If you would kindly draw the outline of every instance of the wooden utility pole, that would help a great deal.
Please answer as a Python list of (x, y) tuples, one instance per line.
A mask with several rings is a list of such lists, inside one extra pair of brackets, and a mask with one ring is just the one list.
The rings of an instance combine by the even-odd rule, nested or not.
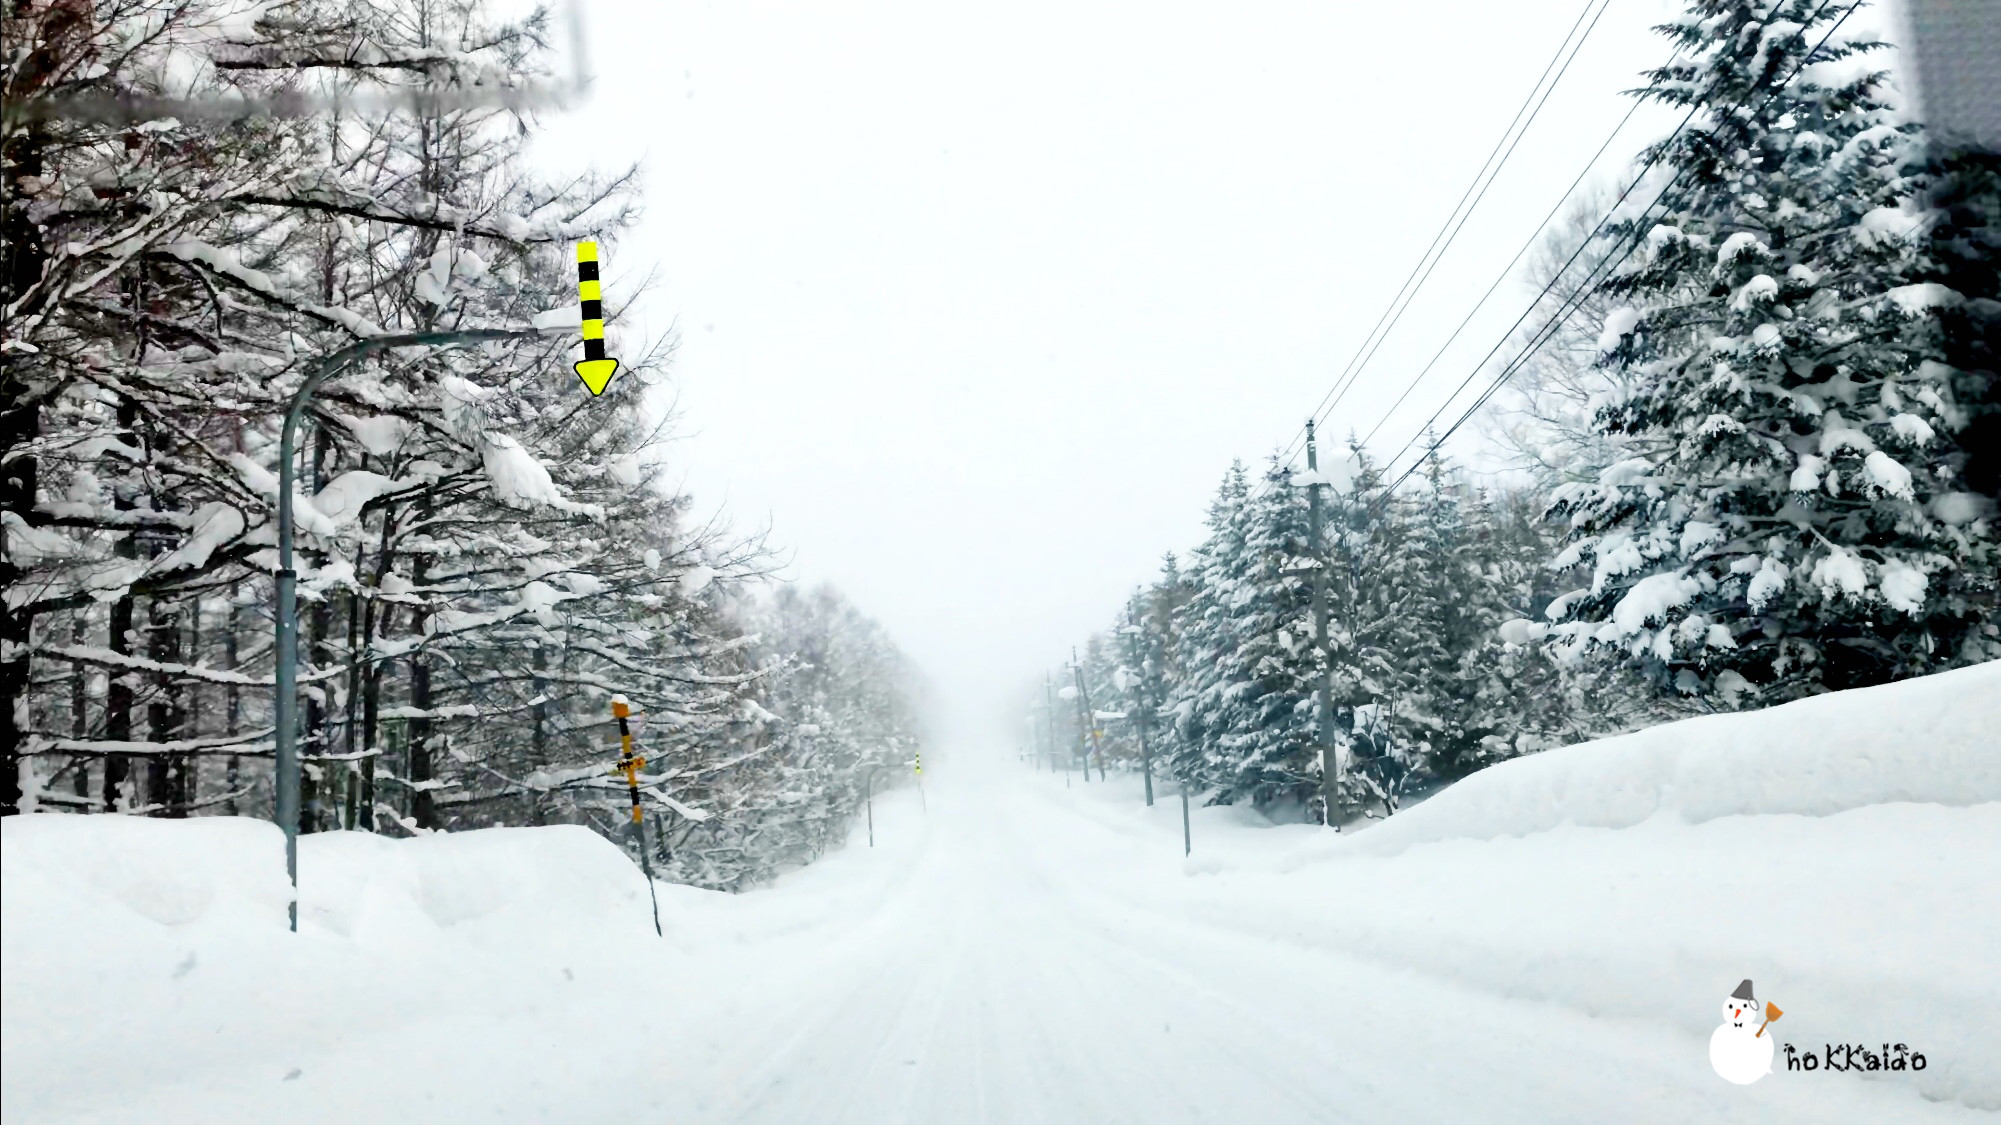
[[(1045, 711), (1044, 716), (1053, 771), (1059, 755), (1057, 749), (1058, 745), (1054, 729), (1054, 699), (1053, 686), (1050, 675), (1045, 670)], [(1070, 788), (1070, 767), (1066, 758), (1063, 762), (1063, 768), (1066, 788)]]
[[(1101, 782), (1106, 780), (1104, 760), (1096, 726), (1095, 710), (1092, 706), (1083, 675), (1081, 664), (1073, 645), (1073, 670), (1079, 695), (1080, 708), (1090, 746), (1097, 759)], [(1088, 756), (1084, 764), (1084, 774), (1087, 781), (1090, 764)]]
[(1340, 775), (1339, 754), (1333, 738), (1332, 655), (1329, 649), (1326, 580), (1329, 556), (1323, 545), (1323, 518), (1321, 490), (1325, 482), (1319, 477), (1314, 422), (1310, 419), (1306, 425), (1306, 452), (1308, 471), (1310, 550), (1314, 563), (1311, 580), (1316, 647), (1325, 666), (1317, 678), (1318, 714), (1316, 733), (1322, 756), (1324, 815), (1323, 824), (1337, 828), (1335, 814)]
[(1153, 781), (1151, 773), (1149, 726), (1152, 715), (1147, 695), (1148, 678), (1145, 672), (1145, 657), (1140, 642), (1143, 631), (1138, 622), (1137, 606), (1129, 604), (1129, 623), (1121, 631), (1128, 639), (1128, 659), (1132, 661), (1134, 672), (1139, 678), (1135, 695), (1136, 703), (1135, 728), (1140, 747), (1144, 781), (1145, 803), (1150, 808), (1154, 802)]

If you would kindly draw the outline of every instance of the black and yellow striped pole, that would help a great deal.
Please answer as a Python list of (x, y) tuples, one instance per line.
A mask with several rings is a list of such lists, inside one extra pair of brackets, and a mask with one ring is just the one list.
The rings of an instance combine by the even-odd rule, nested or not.
[(922, 778), (921, 752), (913, 752), (913, 759), (914, 773), (920, 793), (921, 808), (928, 813), (928, 800), (925, 795)]
[(649, 888), (656, 934), (664, 936), (659, 917), (657, 898), (644, 829), (643, 810), (638, 775), (646, 760), (636, 755), (629, 723), (631, 712), (629, 703), (621, 694), (612, 698), (611, 708), (618, 725), (621, 744), (621, 756), (613, 773), (623, 772), (627, 780), (631, 804), (631, 825), (637, 840), (640, 861)]
[(618, 360), (606, 357), (597, 244), (593, 241), (582, 241), (577, 244), (577, 257), (582, 325), (585, 358), (574, 365), (574, 369), (593, 396), (601, 395), (608, 386), (618, 367)]

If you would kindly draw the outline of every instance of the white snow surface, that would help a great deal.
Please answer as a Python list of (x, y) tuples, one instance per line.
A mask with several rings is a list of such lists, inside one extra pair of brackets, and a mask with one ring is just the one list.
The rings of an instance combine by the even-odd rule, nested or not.
[(1610, 352), (1616, 349), (1624, 336), (1634, 330), (1640, 319), (1639, 311), (1631, 307), (1620, 307), (1612, 311), (1606, 316), (1598, 343), (1599, 352)]
[(1701, 583), (1693, 577), (1679, 572), (1666, 572), (1648, 576), (1636, 582), (1614, 607), (1613, 622), (1619, 634), (1626, 635), (1637, 633), (1654, 621), (1664, 618), (1670, 610), (1680, 607), (1701, 592)]
[(566, 305), (536, 313), (531, 318), (531, 325), (537, 329), (552, 330), (580, 328), (582, 321), (581, 305)]
[(1904, 499), (1912, 499), (1914, 495), (1911, 472), (1901, 464), (1880, 451), (1871, 451), (1865, 458), (1865, 473), (1874, 486), (1885, 494)]
[(335, 418), (353, 434), (367, 452), (378, 457), (388, 457), (397, 452), (412, 430), (411, 424), (399, 417), (387, 414), (368, 417), (335, 414)]
[[(7, 817), (0, 834), (0, 1115), (12, 1121), (646, 1120), (683, 1122), (1988, 1121), (2001, 1105), (2001, 898), (2001, 787), (1990, 733), (2001, 728), (2001, 663), (1744, 714), (1709, 717), (1506, 762), (1362, 831), (1271, 824), (1244, 808), (1195, 808), (1193, 857), (1184, 860), (1172, 782), (1149, 810), (1130, 775), (1104, 784), (1018, 770), (1010, 755), (930, 754), (925, 803), (910, 788), (878, 797), (874, 830), (771, 886), (735, 897), (659, 884), (665, 938), (654, 937), (643, 878), (611, 845), (580, 828), (497, 829), (404, 840), (334, 832), (301, 839), (302, 932), (286, 934), (281, 837), (268, 823), (236, 818)], [(1922, 1073), (1787, 1073), (1738, 1088), (1714, 1074), (1707, 1055), (1719, 999), (1747, 977), (1786, 1014), (1772, 1029), (1780, 1044), (1905, 1043), (1928, 1057)]]
[(398, 481), (384, 475), (364, 470), (352, 470), (339, 475), (325, 485), (313, 498), (313, 507), (336, 528), (358, 521), (367, 503), (402, 486)]
[(564, 500), (547, 468), (513, 437), (503, 434), (488, 434), (482, 444), (483, 462), (495, 497), (511, 507), (528, 508), (540, 504), (556, 504)]

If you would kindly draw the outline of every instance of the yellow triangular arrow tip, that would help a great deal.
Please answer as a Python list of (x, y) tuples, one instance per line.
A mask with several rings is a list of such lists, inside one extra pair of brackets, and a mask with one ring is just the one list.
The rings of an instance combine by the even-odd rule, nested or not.
[(576, 362), (573, 368), (594, 397), (603, 393), (617, 370), (618, 362), (614, 357), (594, 360), (587, 359)]

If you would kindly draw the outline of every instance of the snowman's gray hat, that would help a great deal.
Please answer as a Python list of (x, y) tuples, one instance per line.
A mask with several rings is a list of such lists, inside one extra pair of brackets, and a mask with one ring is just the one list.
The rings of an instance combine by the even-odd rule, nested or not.
[(1732, 994), (1730, 998), (1748, 1001), (1754, 1001), (1753, 985), (1751, 979), (1744, 979)]

